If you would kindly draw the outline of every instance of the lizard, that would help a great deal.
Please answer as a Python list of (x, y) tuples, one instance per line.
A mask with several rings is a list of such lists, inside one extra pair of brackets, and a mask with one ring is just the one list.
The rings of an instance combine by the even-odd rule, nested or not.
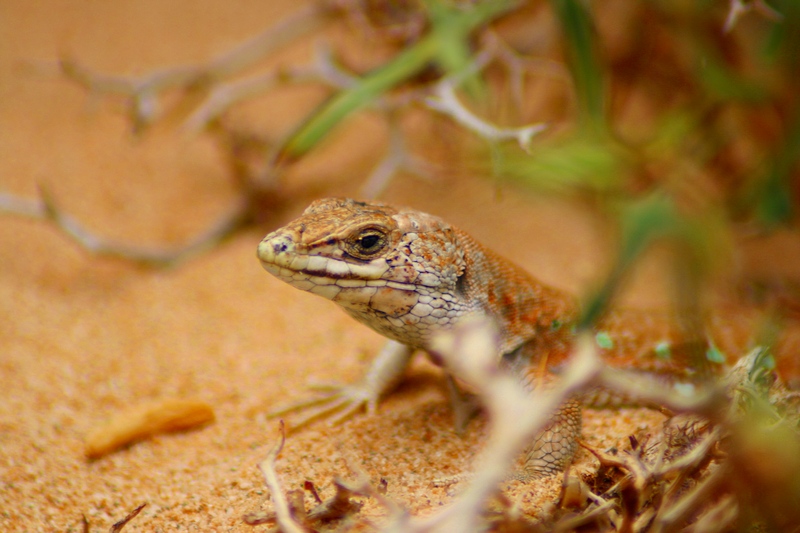
[[(351, 199), (329, 198), (314, 201), (299, 218), (265, 236), (258, 246), (257, 254), (264, 269), (286, 283), (336, 302), (346, 313), (389, 339), (359, 384), (341, 387), (318, 401), (326, 402), (322, 414), (338, 411), (333, 421), (341, 420), (364, 407), (374, 414), (379, 398), (399, 382), (415, 350), (426, 351), (437, 362), (435, 353), (431, 353), (431, 339), (462, 321), (478, 316), (491, 319), (499, 333), (496, 349), (497, 363), (522, 373), (543, 360), (555, 366), (569, 354), (575, 334), (574, 327), (581, 309), (576, 298), (564, 291), (542, 283), (518, 266), (490, 250), (463, 231), (433, 215), (380, 202), (364, 202)], [(655, 373), (677, 374), (692, 367), (677, 348), (686, 335), (663, 319), (649, 325), (649, 318), (622, 314), (611, 315), (601, 326), (624, 333), (613, 341), (600, 329), (597, 342), (609, 353), (603, 355), (623, 366), (633, 360), (637, 368)], [(581, 408), (577, 399), (562, 406), (528, 450), (526, 471), (534, 477), (557, 472), (568, 464), (576, 450), (581, 430)], [(641, 331), (623, 327), (624, 322), (639, 320)], [(697, 346), (691, 342), (685, 344), (687, 354), (697, 353)], [(292, 407), (307, 406), (314, 402), (305, 402)]]

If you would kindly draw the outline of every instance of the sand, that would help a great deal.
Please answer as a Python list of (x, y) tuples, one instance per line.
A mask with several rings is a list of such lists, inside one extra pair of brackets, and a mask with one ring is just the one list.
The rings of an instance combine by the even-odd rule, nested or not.
[[(263, 272), (254, 254), (261, 236), (299, 213), (315, 196), (356, 194), (385, 137), (379, 121), (362, 119), (297, 168), (284, 185), (284, 203), (259, 225), (241, 232), (221, 245), (168, 269), (156, 269), (89, 254), (47, 222), (12, 216), (0, 219), (0, 531), (80, 531), (84, 515), (94, 531), (104, 530), (142, 502), (148, 505), (125, 531), (250, 531), (241, 516), (272, 507), (257, 465), (278, 440), (278, 423), (264, 414), (280, 404), (308, 397), (309, 381), (356, 381), (383, 342), (380, 336), (350, 319), (333, 304), (284, 284)], [(2, 0), (0, 12), (0, 191), (35, 200), (42, 183), (64, 211), (107, 240), (151, 247), (179, 247), (233, 208), (237, 197), (223, 156), (207, 136), (182, 133), (173, 120), (135, 139), (119, 102), (93, 97), (57, 74), (55, 59), (68, 56), (97, 71), (131, 75), (178, 64), (202, 61), (226, 50), (298, 8), (296, 2), (202, 1), (35, 2)], [(487, 430), (484, 418), (473, 421), (464, 436), (456, 436), (440, 369), (419, 356), (398, 390), (381, 403), (377, 416), (360, 415), (335, 428), (319, 423), (290, 435), (277, 466), (284, 486), (294, 489), (311, 479), (326, 497), (332, 495), (332, 477), (355, 478), (348, 464), (362, 469), (374, 484), (385, 478), (389, 496), (416, 514), (429, 514), (453, 499), (454, 489), (431, 487), (431, 480), (469, 470)], [(602, 272), (609, 235), (582, 209), (509, 187), (500, 189), (477, 173), (454, 171), (428, 181), (405, 175), (394, 180), (382, 198), (441, 214), (549, 283), (575, 291)], [(163, 398), (195, 398), (212, 405), (216, 421), (193, 431), (159, 435), (90, 462), (84, 455), (84, 437), (123, 409)], [(628, 434), (659, 424), (663, 416), (644, 410), (587, 412), (584, 433), (587, 442), (600, 447), (623, 446)], [(530, 515), (556, 497), (557, 482), (509, 486)], [(653, 259), (630, 285), (634, 300), (649, 305), (664, 299)], [(312, 91), (271, 119), (257, 105), (244, 121), (267, 129), (300, 113), (317, 94)], [(274, 63), (307, 60), (312, 42), (308, 40), (279, 54)], [(379, 522), (386, 511), (369, 499), (360, 515)], [(592, 458), (581, 452), (578, 468), (590, 468)]]

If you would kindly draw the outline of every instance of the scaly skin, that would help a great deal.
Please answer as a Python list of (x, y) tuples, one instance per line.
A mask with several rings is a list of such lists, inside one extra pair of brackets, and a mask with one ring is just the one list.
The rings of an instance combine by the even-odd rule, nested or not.
[[(521, 372), (529, 384), (542, 356), (555, 368), (570, 351), (578, 305), (570, 295), (540, 283), (518, 267), (484, 247), (468, 235), (433, 215), (376, 202), (365, 203), (347, 199), (322, 199), (311, 204), (300, 218), (266, 236), (257, 247), (263, 268), (285, 282), (338, 303), (348, 314), (390, 339), (360, 384), (338, 389), (322, 399), (324, 408), (313, 416), (339, 410), (338, 420), (365, 406), (374, 412), (379, 397), (400, 379), (414, 350), (429, 350), (433, 336), (472, 316), (489, 317), (500, 331), (496, 358)], [(610, 315), (598, 328), (618, 333), (604, 349), (604, 356), (618, 366), (633, 366), (645, 372), (675, 375), (686, 369), (698, 370), (693, 362), (704, 361), (705, 344), (684, 341), (692, 337), (668, 320), (656, 319), (636, 313)], [(556, 413), (550, 426), (530, 445), (525, 477), (560, 471), (572, 457), (580, 431), (581, 411), (577, 401), (569, 402)], [(639, 322), (636, 330), (624, 327), (624, 322)]]
[(537, 282), (522, 270), (482, 246), (466, 234), (434, 216), (411, 210), (400, 210), (385, 204), (356, 202), (352, 200), (325, 199), (314, 202), (300, 218), (265, 237), (259, 245), (258, 255), (267, 271), (296, 287), (325, 297), (339, 304), (352, 316), (388, 338), (416, 349), (427, 349), (432, 335), (467, 317), (480, 314), (493, 318), (500, 330), (499, 355), (508, 354), (534, 339), (551, 348), (568, 328), (560, 327), (574, 317), (575, 303), (569, 296)]

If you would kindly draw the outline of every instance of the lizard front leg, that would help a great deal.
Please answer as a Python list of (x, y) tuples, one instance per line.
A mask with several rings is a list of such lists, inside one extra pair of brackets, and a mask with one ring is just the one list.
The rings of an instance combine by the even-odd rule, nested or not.
[(330, 416), (330, 423), (334, 424), (342, 421), (365, 407), (370, 415), (376, 411), (378, 402), (381, 396), (390, 391), (398, 384), (410, 361), (413, 351), (411, 347), (393, 340), (389, 340), (374, 359), (368, 371), (359, 382), (351, 385), (331, 384), (316, 385), (312, 387), (326, 392), (322, 396), (285, 406), (269, 412), (267, 416), (274, 417), (300, 410), (311, 409), (307, 414), (293, 424), (294, 427), (299, 427), (319, 418)]

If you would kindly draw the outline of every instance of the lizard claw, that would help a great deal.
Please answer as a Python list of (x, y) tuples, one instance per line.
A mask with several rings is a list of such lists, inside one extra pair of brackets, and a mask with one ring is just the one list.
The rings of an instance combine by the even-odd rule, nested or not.
[(326, 392), (319, 397), (290, 404), (280, 407), (267, 413), (268, 417), (273, 418), (287, 413), (311, 409), (291, 426), (298, 428), (320, 418), (329, 417), (329, 424), (338, 424), (365, 407), (369, 414), (374, 414), (377, 410), (378, 401), (382, 394), (393, 388), (401, 376), (410, 359), (412, 352), (411, 348), (395, 341), (388, 341), (376, 358), (368, 372), (358, 384), (346, 385), (331, 383), (322, 383), (312, 384), (310, 388)]
[(340, 385), (327, 383), (325, 384), (314, 384), (309, 387), (326, 393), (321, 396), (297, 402), (279, 407), (267, 413), (269, 418), (277, 417), (288, 413), (308, 410), (304, 415), (292, 423), (293, 428), (299, 428), (321, 418), (330, 417), (328, 421), (330, 425), (339, 424), (353, 415), (365, 406), (368, 413), (373, 415), (377, 410), (377, 405), (380, 393), (370, 389), (362, 384), (354, 385)]
[(328, 382), (330, 383), (315, 383), (310, 385), (310, 389), (322, 392), (326, 392), (325, 398), (329, 402), (332, 409), (343, 409), (330, 420), (333, 425), (346, 419), (362, 407), (366, 407), (367, 412), (370, 416), (377, 412), (377, 407), (381, 391), (375, 391), (365, 383), (361, 383), (353, 385), (346, 385)]

